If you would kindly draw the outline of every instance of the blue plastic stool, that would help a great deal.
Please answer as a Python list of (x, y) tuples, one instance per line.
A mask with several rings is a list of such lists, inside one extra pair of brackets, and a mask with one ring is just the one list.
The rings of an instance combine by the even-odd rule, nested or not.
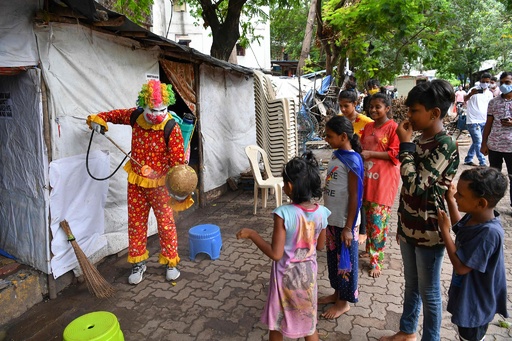
[(124, 341), (124, 337), (116, 316), (110, 312), (102, 311), (94, 312), (83, 315), (73, 320), (65, 329), (63, 335), (63, 341)]
[(189, 231), (189, 239), (190, 259), (195, 261), (195, 258), (198, 253), (205, 253), (209, 255), (212, 260), (219, 258), (222, 245), (222, 240), (220, 230), (218, 226), (210, 224), (203, 224), (192, 227)]

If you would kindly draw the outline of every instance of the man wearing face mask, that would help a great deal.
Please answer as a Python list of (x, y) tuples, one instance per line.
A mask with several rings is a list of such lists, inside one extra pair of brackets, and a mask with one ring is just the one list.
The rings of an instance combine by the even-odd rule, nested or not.
[[(171, 85), (167, 85), (155, 80), (149, 80), (142, 88), (138, 95), (137, 104), (138, 108), (119, 109), (88, 116), (87, 123), (90, 128), (102, 133), (108, 130), (107, 122), (132, 126), (132, 151), (131, 158), (137, 162), (128, 161), (124, 167), (128, 174), (128, 237), (129, 241), (128, 262), (132, 264), (132, 270), (127, 282), (134, 285), (141, 282), (146, 268), (145, 262), (150, 257), (146, 247), (147, 241), (147, 226), (150, 209), (152, 208), (157, 221), (161, 250), (159, 257), (159, 263), (166, 266), (166, 279), (171, 282), (180, 276), (180, 272), (176, 267), (180, 260), (178, 255), (176, 227), (172, 209), (168, 204), (170, 197), (165, 184), (165, 179), (168, 171), (174, 166), (185, 163), (184, 148), (182, 133), (179, 124), (173, 124), (172, 118), (166, 107), (175, 103), (175, 96)], [(169, 135), (164, 134), (165, 126), (172, 127)]]
[(493, 93), (489, 90), (489, 86), (491, 79), (491, 75), (488, 73), (482, 73), (478, 87), (473, 87), (464, 98), (467, 108), (467, 117), (466, 115), (467, 128), (471, 136), (472, 142), (464, 161), (464, 165), (477, 166), (472, 162), (475, 155), (477, 156), (480, 166), (485, 166), (486, 162), (485, 155), (480, 152), (482, 140), (482, 135), (487, 116), (487, 109), (489, 101), (493, 98)]
[[(484, 130), (481, 150), (484, 154), (489, 156), (489, 160), (490, 166), (496, 168), (501, 171), (503, 162), (506, 164), (509, 180), (512, 180), (512, 72), (503, 72), (500, 76), (500, 84), (499, 89), (502, 94), (494, 98), (489, 102), (487, 119)], [(512, 205), (512, 187), (510, 187), (510, 193), (511, 207)]]
[(491, 79), (491, 81), (489, 87), (490, 91), (493, 93), (493, 97), (496, 97), (500, 95), (501, 93), (500, 88), (499, 90), (499, 85), (497, 77), (493, 76)]

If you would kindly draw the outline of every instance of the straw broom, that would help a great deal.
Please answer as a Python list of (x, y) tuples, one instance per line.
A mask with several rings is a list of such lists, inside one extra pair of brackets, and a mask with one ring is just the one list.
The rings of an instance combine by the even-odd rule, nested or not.
[(97, 298), (106, 298), (114, 296), (114, 288), (102, 276), (86, 256), (79, 246), (71, 230), (67, 221), (64, 220), (60, 222), (60, 226), (66, 234), (73, 248), (80, 267), (82, 270), (86, 284), (90, 293), (94, 294)]

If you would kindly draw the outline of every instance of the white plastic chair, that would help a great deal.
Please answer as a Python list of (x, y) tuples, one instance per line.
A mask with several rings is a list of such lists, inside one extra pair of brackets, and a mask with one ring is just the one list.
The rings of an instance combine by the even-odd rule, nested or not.
[[(274, 177), (271, 171), (267, 154), (263, 149), (256, 145), (249, 145), (244, 149), (249, 160), (254, 179), (254, 210), (253, 214), (256, 215), (257, 210), (258, 196), (259, 188), (262, 192), (263, 209), (267, 207), (268, 190), (272, 189), (276, 199), (276, 208), (282, 205), (282, 189), (284, 185), (283, 178), (281, 177)], [(264, 169), (268, 179), (263, 179), (260, 171), (258, 159), (260, 153), (264, 164)]]

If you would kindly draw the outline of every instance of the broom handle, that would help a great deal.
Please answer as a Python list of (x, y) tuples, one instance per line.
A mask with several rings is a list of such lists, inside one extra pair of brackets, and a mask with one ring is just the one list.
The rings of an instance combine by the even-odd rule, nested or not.
[(71, 230), (67, 221), (65, 220), (64, 220), (60, 222), (60, 226), (66, 234), (69, 242), (75, 241), (76, 240)]

